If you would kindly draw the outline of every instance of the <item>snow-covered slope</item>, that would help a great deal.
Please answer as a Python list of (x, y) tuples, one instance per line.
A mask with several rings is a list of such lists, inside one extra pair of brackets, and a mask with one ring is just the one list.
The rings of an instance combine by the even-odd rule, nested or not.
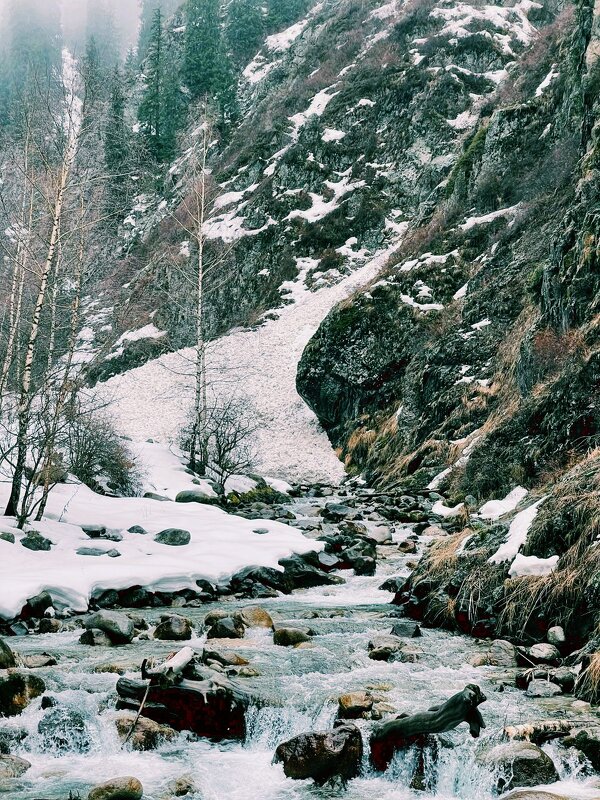
[[(211, 343), (208, 356), (209, 383), (217, 396), (235, 395), (245, 401), (254, 412), (259, 425), (254, 442), (257, 458), (256, 468), (262, 473), (289, 480), (337, 482), (343, 477), (344, 471), (316, 417), (296, 392), (296, 371), (298, 362), (306, 345), (332, 307), (376, 276), (398, 245), (397, 243), (376, 254), (341, 283), (315, 292), (306, 291), (302, 275), (287, 288), (294, 302), (280, 310), (278, 318), (269, 320), (257, 329), (235, 331)], [(186, 422), (192, 402), (194, 385), (193, 366), (194, 350), (188, 349), (163, 356), (129, 372), (116, 376), (97, 389), (112, 402), (111, 413), (119, 430), (134, 440), (151, 438), (166, 442), (176, 443)]]

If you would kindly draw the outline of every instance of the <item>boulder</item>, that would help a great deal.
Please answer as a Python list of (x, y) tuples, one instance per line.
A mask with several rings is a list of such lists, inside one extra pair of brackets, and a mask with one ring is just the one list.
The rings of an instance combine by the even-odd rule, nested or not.
[(421, 627), (417, 623), (409, 621), (398, 621), (393, 624), (391, 632), (391, 635), (403, 638), (417, 638), (422, 637)]
[(398, 544), (398, 550), (402, 553), (407, 555), (411, 555), (417, 553), (417, 547), (416, 542), (410, 539), (408, 539)]
[(3, 639), (0, 638), (0, 669), (6, 669), (11, 668), (16, 666), (16, 659), (14, 654), (10, 648)]
[(522, 647), (517, 647), (517, 661), (520, 666), (530, 667), (540, 664), (548, 664), (556, 666), (561, 663), (561, 656), (557, 647), (549, 643), (538, 643), (528, 648)]
[(47, 653), (42, 653), (23, 656), (23, 665), (29, 669), (37, 669), (56, 665), (58, 663), (55, 657)]
[(143, 787), (141, 783), (137, 778), (131, 777), (121, 777), (112, 779), (96, 786), (88, 793), (88, 800), (141, 800), (143, 796)]
[(171, 529), (166, 529), (158, 533), (154, 538), (155, 542), (170, 546), (184, 546), (189, 544), (191, 540), (191, 535), (189, 531), (180, 529), (170, 528)]
[(215, 609), (207, 614), (204, 619), (204, 627), (208, 629), (214, 625), (218, 621), (226, 618), (231, 616), (231, 613), (222, 609)]
[(596, 727), (592, 726), (587, 728), (577, 729), (573, 729), (567, 737), (562, 740), (562, 744), (566, 747), (573, 747), (583, 753), (589, 761), (595, 771), (600, 771), (600, 726)]
[(561, 795), (541, 790), (521, 790), (519, 789), (502, 795), (502, 800), (575, 800), (560, 794)]
[(31, 766), (30, 762), (16, 756), (8, 755), (0, 755), (0, 782), (19, 778), (27, 772)]
[(230, 585), (233, 593), (239, 593), (248, 596), (258, 596), (251, 593), (255, 586), (266, 587), (287, 594), (291, 592), (294, 587), (289, 577), (285, 572), (268, 567), (246, 567), (237, 573), (231, 578)]
[(322, 511), (323, 518), (330, 522), (339, 523), (346, 519), (354, 519), (357, 515), (356, 510), (346, 505), (335, 503), (328, 503)]
[(487, 665), (508, 668), (516, 667), (517, 661), (517, 651), (515, 646), (510, 642), (503, 640), (495, 640), (490, 645), (486, 652), (475, 656), (470, 659), (470, 663), (474, 666), (482, 666)]
[(208, 492), (199, 487), (194, 489), (183, 490), (176, 495), (176, 502), (181, 503), (198, 503), (202, 504), (211, 503), (218, 499), (213, 492)]
[(379, 545), (387, 544), (393, 542), (393, 537), (391, 529), (386, 526), (375, 526), (377, 527), (368, 528), (365, 534), (365, 537)]
[(235, 617), (238, 617), (243, 625), (249, 628), (262, 628), (273, 629), (273, 621), (269, 613), (259, 606), (246, 606), (236, 613)]
[(11, 544), (15, 544), (16, 539), (14, 533), (10, 532), (0, 532), (0, 540), (6, 541)]
[(372, 696), (369, 692), (363, 691), (358, 691), (342, 695), (338, 700), (338, 718), (345, 719), (351, 719), (366, 718), (372, 709), (374, 701)]
[(527, 687), (526, 694), (531, 697), (542, 698), (547, 698), (563, 694), (561, 687), (549, 680), (537, 679), (532, 679)]
[(132, 750), (147, 751), (157, 748), (163, 741), (171, 741), (177, 736), (177, 732), (168, 725), (163, 725), (141, 715), (137, 720), (133, 733), (130, 732), (137, 715), (132, 712), (121, 715), (115, 719), (115, 724), (119, 737), (123, 743), (127, 738)]
[(192, 625), (189, 619), (176, 615), (166, 615), (157, 626), (152, 637), (159, 640), (178, 641), (190, 640), (192, 636)]
[(368, 651), (369, 658), (379, 661), (389, 661), (400, 652), (403, 646), (403, 641), (399, 637), (392, 635), (376, 635), (368, 643)]
[(49, 551), (52, 546), (52, 542), (37, 532), (35, 531), (29, 531), (25, 537), (21, 539), (21, 545), (26, 548), (33, 551)]
[(559, 779), (556, 768), (551, 758), (538, 746), (530, 742), (522, 741), (512, 741), (505, 744), (498, 745), (480, 756), (480, 761), (488, 768), (497, 774), (497, 791), (505, 791), (515, 787), (525, 787), (553, 783)]
[(231, 651), (221, 651), (205, 649), (202, 655), (202, 662), (209, 665), (215, 663), (225, 667), (231, 666), (233, 667), (244, 666), (249, 664), (248, 660), (247, 660), (236, 653)]
[(198, 793), (199, 791), (192, 776), (188, 775), (184, 775), (171, 781), (167, 788), (167, 795), (165, 796), (165, 800), (167, 797), (171, 800), (175, 798), (184, 797)]
[(279, 745), (276, 750), (274, 761), (282, 764), (285, 775), (289, 778), (301, 780), (312, 779), (319, 785), (336, 778), (346, 781), (356, 777), (360, 772), (363, 750), (362, 736), (359, 729), (351, 723), (339, 724), (331, 731), (306, 733), (295, 737)]
[(128, 530), (129, 533), (144, 535), (146, 536), (147, 532), (142, 526), (136, 525), (132, 525)]
[(240, 620), (230, 616), (217, 620), (207, 632), (207, 639), (240, 639), (244, 637), (245, 629)]
[(53, 602), (51, 595), (45, 591), (37, 595), (28, 599), (22, 610), (20, 615), (22, 619), (29, 619), (33, 617), (39, 618), (44, 616), (44, 613), (51, 607)]
[(33, 674), (23, 673), (12, 673), (7, 676), (0, 679), (0, 716), (14, 716), (18, 715), (29, 705), (31, 701), (44, 693), (46, 687), (44, 681), (39, 677)]
[(79, 638), (79, 643), (88, 646), (111, 647), (113, 643), (110, 637), (103, 630), (91, 628), (84, 631)]
[(108, 551), (99, 548), (89, 547), (81, 547), (76, 550), (76, 554), (81, 556), (94, 557), (98, 557), (108, 555)]
[(560, 626), (553, 626), (548, 630), (547, 637), (547, 642), (553, 645), (558, 648), (565, 644), (566, 640), (564, 629)]
[(288, 558), (281, 559), (278, 563), (284, 568), (285, 574), (294, 589), (304, 588), (309, 588), (324, 585), (336, 585), (344, 582), (342, 578), (328, 574), (323, 570), (308, 563), (301, 556), (293, 555)]
[(85, 719), (78, 711), (63, 706), (59, 706), (50, 709), (38, 723), (38, 731), (42, 738), (44, 751), (57, 755), (68, 752), (75, 752), (84, 753), (90, 751), (92, 740)]
[(54, 618), (48, 617), (44, 617), (39, 621), (38, 628), (38, 633), (42, 634), (55, 633), (62, 631), (62, 624), (60, 620)]
[(133, 621), (125, 614), (121, 612), (106, 610), (101, 610), (87, 617), (84, 623), (85, 629), (97, 629), (105, 632), (114, 644), (126, 644), (131, 642), (134, 636), (135, 630)]
[(90, 525), (86, 526), (82, 526), (82, 529), (87, 536), (92, 539), (101, 539), (109, 541), (118, 542), (122, 541), (123, 537), (122, 534), (117, 531), (111, 530), (107, 530), (105, 526), (99, 525)]
[(311, 635), (310, 629), (306, 628), (300, 628), (282, 627), (275, 630), (273, 640), (275, 645), (288, 647), (291, 646), (296, 646), (310, 641)]

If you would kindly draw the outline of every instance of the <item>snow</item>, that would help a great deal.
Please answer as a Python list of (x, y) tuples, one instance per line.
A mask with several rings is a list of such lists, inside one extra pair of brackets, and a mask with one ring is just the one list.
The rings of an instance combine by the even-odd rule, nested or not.
[[(237, 330), (211, 343), (208, 350), (208, 380), (217, 393), (230, 394), (234, 392), (254, 410), (259, 426), (253, 442), (257, 455), (255, 470), (263, 474), (294, 481), (321, 481), (338, 483), (344, 475), (344, 471), (315, 415), (304, 403), (296, 391), (296, 370), (304, 348), (332, 307), (375, 278), (399, 246), (398, 240), (338, 283), (313, 292), (305, 290), (303, 274), (299, 276), (292, 291), (293, 303), (280, 309), (278, 318), (269, 320), (255, 330)], [(167, 443), (177, 441), (191, 406), (193, 395), (193, 350), (188, 349), (162, 356), (138, 368), (112, 378), (98, 389), (113, 401), (111, 414), (119, 430), (135, 441), (151, 438)]]
[(510, 578), (523, 577), (542, 577), (550, 574), (555, 570), (559, 560), (559, 556), (555, 555), (547, 558), (539, 558), (535, 556), (525, 556), (518, 553), (513, 562), (509, 571)]
[(482, 216), (468, 218), (464, 224), (460, 225), (460, 228), (465, 231), (470, 230), (474, 227), (480, 225), (487, 224), (501, 217), (514, 216), (520, 208), (520, 204), (516, 204), (516, 205), (498, 210)]
[(470, 282), (466, 282), (453, 296), (453, 299), (456, 300), (463, 299), (467, 294), (469, 283)]
[(484, 504), (478, 512), (478, 516), (483, 519), (496, 520), (502, 516), (516, 509), (519, 504), (527, 496), (528, 492), (525, 488), (519, 486), (514, 489), (503, 499), (490, 501)]
[(427, 489), (432, 490), (436, 490), (441, 485), (444, 480), (452, 471), (452, 467), (448, 467), (437, 474), (427, 486)]
[(281, 32), (267, 37), (266, 42), (267, 48), (272, 51), (281, 52), (289, 49), (292, 43), (302, 34), (308, 23), (308, 19), (303, 19)]
[(432, 508), (432, 513), (443, 518), (450, 518), (458, 515), (464, 510), (464, 503), (460, 503), (453, 507), (448, 507), (440, 500), (435, 503)]
[[(35, 529), (54, 543), (50, 551), (35, 552), (0, 539), (0, 618), (11, 618), (17, 616), (27, 599), (48, 590), (56, 607), (85, 612), (92, 593), (110, 589), (119, 590), (139, 585), (151, 591), (176, 591), (196, 588), (196, 580), (203, 579), (216, 583), (222, 582), (241, 569), (250, 565), (278, 568), (278, 559), (292, 554), (321, 549), (321, 544), (307, 539), (296, 529), (274, 521), (248, 520), (229, 515), (213, 506), (136, 498), (112, 498), (98, 495), (83, 485), (71, 483), (57, 486), (51, 491), (45, 520), (35, 524)], [(117, 549), (122, 555), (118, 558), (79, 556), (75, 550), (92, 543), (79, 526), (97, 523), (124, 536), (121, 542), (94, 540), (94, 547), (108, 550)], [(179, 548), (156, 543), (153, 537), (162, 530), (175, 527), (191, 532), (191, 543)], [(9, 483), (0, 484), (0, 499), (4, 504), (8, 498)], [(127, 528), (138, 524), (148, 531), (147, 535), (128, 533)], [(252, 532), (257, 528), (266, 528), (268, 533), (259, 535)]]
[(150, 338), (163, 338), (167, 333), (158, 329), (155, 325), (151, 323), (139, 329), (132, 331), (127, 331), (123, 333), (116, 343), (117, 346), (126, 342), (132, 342)]
[(295, 209), (286, 216), (284, 222), (297, 218), (305, 219), (309, 222), (313, 223), (323, 218), (338, 208), (341, 199), (347, 194), (365, 185), (365, 181), (356, 181), (351, 183), (346, 175), (338, 182), (325, 181), (324, 185), (331, 190), (334, 194), (333, 198), (328, 201), (324, 200), (321, 196), (312, 192), (308, 193), (312, 202), (312, 206), (308, 209), (303, 210), (299, 209)]
[(561, 74), (557, 70), (557, 65), (553, 64), (550, 71), (544, 79), (537, 88), (535, 93), (535, 97), (541, 97), (546, 89), (547, 89), (553, 80)]
[(346, 136), (346, 133), (343, 131), (330, 128), (325, 128), (322, 137), (322, 141), (326, 143), (329, 142), (338, 142)]
[(514, 559), (518, 554), (520, 549), (526, 542), (528, 533), (538, 513), (539, 508), (547, 497), (543, 497), (535, 503), (531, 505), (516, 515), (510, 526), (507, 539), (500, 547), (495, 554), (488, 559), (489, 563), (498, 564)]
[(468, 110), (466, 110), (453, 119), (447, 119), (446, 121), (450, 126), (456, 130), (461, 131), (471, 127), (478, 121), (478, 115)]

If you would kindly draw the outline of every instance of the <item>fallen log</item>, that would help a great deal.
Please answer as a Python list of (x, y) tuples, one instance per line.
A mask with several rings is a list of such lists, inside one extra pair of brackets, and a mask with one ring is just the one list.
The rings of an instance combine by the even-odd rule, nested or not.
[(370, 738), (370, 751), (372, 764), (378, 771), (385, 771), (397, 751), (416, 744), (423, 746), (429, 734), (442, 733), (453, 729), (463, 722), (467, 722), (472, 736), (476, 739), (485, 724), (478, 706), (487, 699), (478, 686), (470, 684), (441, 705), (431, 707), (426, 711), (411, 715), (404, 714), (375, 728)]
[(144, 700), (144, 715), (158, 723), (168, 725), (178, 731), (190, 731), (198, 736), (217, 741), (228, 739), (244, 739), (246, 732), (245, 714), (250, 698), (224, 677), (215, 672), (213, 677), (202, 680), (180, 680), (176, 685), (162, 682), (155, 685), (152, 680), (138, 681), (120, 677), (117, 685), (118, 699), (117, 708), (136, 711)]

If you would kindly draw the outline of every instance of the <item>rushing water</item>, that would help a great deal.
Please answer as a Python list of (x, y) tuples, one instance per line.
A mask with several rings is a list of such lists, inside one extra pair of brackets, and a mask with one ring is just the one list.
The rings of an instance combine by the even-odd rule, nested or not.
[[(377, 589), (387, 575), (407, 574), (406, 561), (415, 558), (400, 556), (396, 545), (379, 548), (378, 574), (373, 579), (345, 574), (347, 584), (304, 591), (260, 603), (278, 622), (302, 620), (317, 632), (313, 647), (296, 649), (273, 646), (271, 633), (261, 630), (249, 630), (244, 640), (222, 643), (247, 659), (260, 675), (243, 679), (249, 690), (265, 702), (249, 710), (247, 740), (244, 744), (189, 741), (184, 735), (152, 752), (132, 752), (121, 747), (114, 725), (116, 673), (105, 671), (108, 664), (136, 678), (144, 656), (170, 653), (174, 643), (139, 640), (125, 647), (110, 649), (85, 647), (78, 643), (79, 631), (11, 640), (11, 645), (22, 655), (48, 652), (59, 658), (59, 665), (35, 671), (45, 679), (48, 693), (84, 716), (87, 730), (78, 732), (66, 746), (48, 746), (36, 730), (43, 713), (38, 699), (19, 717), (1, 722), (1, 728), (25, 729), (30, 733), (13, 752), (33, 763), (23, 779), (0, 788), (0, 796), (16, 800), (67, 800), (70, 791), (85, 798), (91, 785), (116, 776), (131, 775), (142, 780), (147, 800), (169, 799), (168, 784), (183, 775), (191, 776), (198, 791), (190, 800), (324, 800), (328, 798), (403, 800), (407, 798), (481, 800), (492, 797), (493, 776), (477, 765), (477, 750), (499, 740), (504, 725), (576, 713), (570, 699), (532, 700), (513, 687), (514, 674), (497, 668), (469, 666), (468, 660), (484, 646), (461, 636), (429, 629), (414, 643), (424, 652), (416, 663), (375, 662), (367, 657), (367, 641), (376, 632), (389, 632), (395, 610), (389, 605), (390, 595)], [(281, 766), (271, 764), (276, 744), (302, 731), (329, 728), (335, 717), (339, 695), (348, 691), (367, 689), (399, 713), (423, 709), (463, 688), (468, 683), (478, 683), (489, 699), (481, 708), (487, 727), (480, 740), (472, 740), (466, 726), (443, 736), (438, 762), (427, 764), (428, 776), (435, 786), (431, 793), (410, 790), (413, 754), (398, 756), (384, 776), (373, 774), (365, 760), (364, 775), (344, 788), (317, 788), (311, 782), (286, 780)], [(552, 790), (576, 798), (598, 798), (593, 779), (586, 779), (577, 759), (549, 746), (562, 780)], [(197, 622), (197, 631), (211, 606), (180, 611)], [(251, 601), (225, 601), (214, 607), (251, 605)], [(150, 622), (157, 620), (161, 609), (144, 612)], [(359, 721), (367, 743), (371, 723)], [(77, 752), (82, 740), (90, 745), (88, 752)], [(399, 540), (411, 532), (405, 528), (395, 535)], [(190, 644), (201, 650), (202, 636)]]

